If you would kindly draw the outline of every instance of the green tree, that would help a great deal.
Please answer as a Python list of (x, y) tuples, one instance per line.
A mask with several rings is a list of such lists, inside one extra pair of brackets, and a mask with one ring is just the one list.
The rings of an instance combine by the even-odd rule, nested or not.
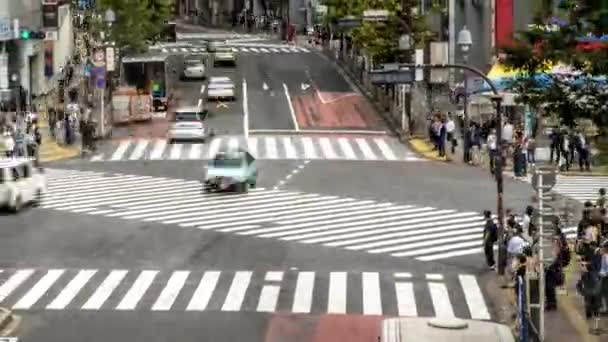
[[(327, 0), (323, 3), (328, 6), (328, 13), (325, 19), (329, 23), (337, 24), (338, 20), (347, 16), (352, 16), (357, 18), (361, 18), (365, 10), (376, 9), (382, 9), (387, 10), (394, 15), (387, 22), (364, 22), (358, 27), (353, 29), (350, 33), (355, 47), (365, 50), (378, 63), (394, 61), (396, 57), (401, 53), (398, 50), (398, 39), (400, 35), (406, 32), (403, 21), (396, 19), (402, 16), (402, 0)], [(425, 24), (422, 16), (417, 15), (413, 17), (411, 22), (414, 39), (418, 44), (422, 44), (429, 36), (429, 32)], [(414, 0), (408, 0), (408, 9), (418, 5), (418, 1)]]
[(98, 10), (102, 15), (106, 9), (110, 8), (116, 13), (116, 21), (111, 30), (112, 38), (116, 43), (119, 48), (125, 48), (137, 51), (144, 51), (148, 41), (156, 39), (162, 31), (165, 23), (170, 18), (172, 11), (172, 0), (97, 0), (97, 6)]
[[(597, 124), (605, 127), (608, 114), (608, 108), (605, 104), (608, 97), (608, 88), (605, 83), (594, 78), (594, 76), (608, 75), (608, 48), (602, 48), (590, 50), (582, 49), (579, 39), (587, 35), (601, 35), (608, 32), (608, 4), (602, 0), (560, 0), (556, 9), (553, 1), (546, 0), (535, 21), (535, 26), (523, 32), (519, 32), (512, 45), (504, 49), (506, 56), (504, 63), (511, 68), (520, 70), (524, 73), (511, 84), (512, 89), (518, 94), (518, 101), (538, 109), (542, 104), (546, 114), (556, 114), (563, 124), (573, 127), (579, 118), (591, 119)], [(557, 75), (544, 75), (544, 82), (539, 82), (539, 74), (542, 74), (548, 64), (554, 65), (559, 63), (570, 66), (578, 76), (574, 78)]]

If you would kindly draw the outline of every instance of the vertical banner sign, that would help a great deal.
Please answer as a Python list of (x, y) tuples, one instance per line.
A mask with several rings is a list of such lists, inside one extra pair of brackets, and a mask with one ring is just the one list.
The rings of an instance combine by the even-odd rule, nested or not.
[(114, 71), (115, 69), (115, 59), (114, 48), (112, 47), (107, 47), (105, 52), (106, 60), (106, 65), (107, 71)]
[(53, 76), (54, 72), (54, 59), (53, 52), (54, 42), (52, 41), (45, 41), (43, 42), (44, 58), (44, 74), (47, 78), (51, 78)]
[(4, 53), (5, 54), (0, 54), (0, 89), (8, 89), (9, 87), (9, 82), (8, 61), (8, 54)]
[(520, 342), (528, 342), (528, 336), (527, 332), (528, 324), (528, 320), (526, 316), (526, 302), (527, 304), (526, 295), (525, 283), (523, 277), (519, 276), (517, 284), (518, 288), (518, 317), (520, 328)]

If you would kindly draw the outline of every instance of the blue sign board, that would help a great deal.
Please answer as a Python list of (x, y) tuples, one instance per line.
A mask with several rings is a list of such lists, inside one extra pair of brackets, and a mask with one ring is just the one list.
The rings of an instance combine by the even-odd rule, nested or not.
[(99, 89), (104, 89), (106, 85), (106, 71), (105, 67), (93, 67), (92, 69), (92, 73), (95, 80), (95, 87)]

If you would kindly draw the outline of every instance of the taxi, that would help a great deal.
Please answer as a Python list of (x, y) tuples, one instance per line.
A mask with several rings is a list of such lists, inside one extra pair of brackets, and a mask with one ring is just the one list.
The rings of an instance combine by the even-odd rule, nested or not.
[(207, 165), (203, 183), (203, 191), (208, 192), (235, 191), (235, 192), (246, 193), (250, 187), (255, 189), (257, 180), (257, 168), (255, 159), (249, 152), (238, 149), (224, 151), (218, 152), (213, 159), (209, 160)]

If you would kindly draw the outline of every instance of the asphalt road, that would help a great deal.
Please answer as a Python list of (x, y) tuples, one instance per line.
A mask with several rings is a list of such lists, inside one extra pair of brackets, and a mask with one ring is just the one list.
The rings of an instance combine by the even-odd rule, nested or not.
[[(0, 305), (11, 307), (24, 318), (18, 333), (22, 341), (174, 341), (239, 341), (290, 342), (369, 341), (377, 337), (381, 315), (451, 316), (480, 319), (495, 318), (496, 308), (480, 299), (486, 294), (475, 282), (475, 277), (486, 272), (481, 253), (425, 260), (415, 257), (399, 257), (379, 250), (402, 240), (396, 248), (407, 252), (438, 248), (441, 232), (449, 228), (446, 217), (474, 224), (466, 229), (478, 234), (477, 212), (495, 205), (494, 183), (484, 170), (428, 162), (258, 160), (258, 188), (247, 196), (265, 196), (266, 206), (261, 208), (255, 199), (229, 212), (235, 215), (224, 219), (240, 226), (214, 230), (135, 215), (130, 218), (106, 215), (122, 210), (128, 213), (141, 204), (148, 215), (199, 215), (213, 220), (213, 211), (207, 205), (221, 206), (241, 198), (203, 196), (198, 189), (203, 170), (202, 162), (181, 160), (100, 162), (73, 160), (48, 165), (52, 191), (41, 207), (28, 209), (16, 216), (7, 213), (0, 216)], [(313, 53), (240, 56), (237, 68), (212, 68), (210, 76), (230, 76), (237, 86), (238, 100), (222, 109), (211, 105), (208, 125), (220, 135), (240, 135), (246, 130), (364, 129), (383, 130), (383, 126), (370, 117), (363, 101), (328, 61)], [(528, 185), (505, 180), (507, 207), (522, 209), (531, 194)], [(181, 81), (179, 106), (196, 105), (201, 97), (203, 81)], [(297, 216), (294, 235), (288, 235), (289, 208), (308, 196), (313, 199)], [(325, 205), (327, 199), (352, 203), (355, 209), (333, 212), (329, 208), (309, 209)], [(252, 228), (246, 226), (262, 213), (285, 218), (265, 221)], [(336, 244), (300, 241), (305, 237), (323, 240), (334, 233)], [(184, 194), (166, 188), (173, 181), (184, 185)], [(377, 240), (390, 230), (399, 235), (392, 241)], [(239, 234), (243, 229), (259, 229), (261, 233)], [(386, 228), (400, 219), (403, 227)], [(428, 234), (412, 238), (417, 229)]]

